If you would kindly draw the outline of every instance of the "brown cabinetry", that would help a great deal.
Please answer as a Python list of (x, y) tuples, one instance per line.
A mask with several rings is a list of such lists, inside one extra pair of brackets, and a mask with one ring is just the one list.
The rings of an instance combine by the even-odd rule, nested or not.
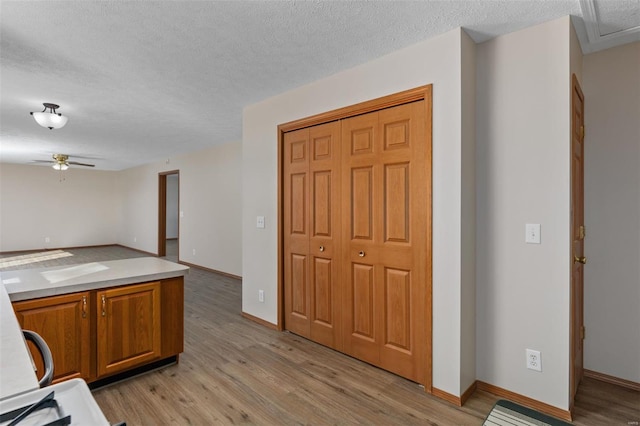
[[(90, 375), (90, 361), (91, 351), (89, 302), (90, 292), (72, 294), (18, 302), (12, 304), (20, 325), (23, 329), (35, 331), (46, 341), (51, 350), (54, 363), (54, 383), (74, 378), (88, 379)], [(43, 361), (38, 351), (33, 344), (29, 343), (30, 350), (37, 369), (38, 379), (44, 372)]]
[(115, 373), (158, 359), (161, 352), (161, 311), (161, 292), (160, 281), (136, 285), (120, 287), (97, 292), (97, 371), (98, 377)]
[[(153, 362), (177, 356), (183, 351), (184, 325), (184, 277), (177, 277), (160, 281), (122, 286), (16, 302), (12, 303), (21, 328), (39, 333), (47, 343), (52, 353), (54, 364), (54, 383), (78, 377), (90, 382)], [(36, 348), (28, 343), (40, 378), (44, 370), (42, 360)]]

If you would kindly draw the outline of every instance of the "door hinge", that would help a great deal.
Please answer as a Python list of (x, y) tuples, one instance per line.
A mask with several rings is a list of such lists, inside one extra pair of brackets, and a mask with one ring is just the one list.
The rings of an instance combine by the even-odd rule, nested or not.
[(586, 234), (586, 229), (584, 225), (580, 225), (579, 230), (579, 237), (582, 241), (585, 238)]
[(583, 141), (584, 139), (585, 133), (585, 129), (583, 124), (581, 127), (580, 125), (580, 137)]
[(580, 329), (580, 337), (583, 341), (585, 338), (586, 334), (586, 330), (584, 326), (581, 326)]

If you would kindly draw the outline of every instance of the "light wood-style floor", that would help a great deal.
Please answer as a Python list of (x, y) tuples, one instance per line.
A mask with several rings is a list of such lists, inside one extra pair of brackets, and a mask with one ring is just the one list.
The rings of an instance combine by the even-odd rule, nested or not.
[[(126, 421), (128, 425), (205, 425), (242, 423), (268, 425), (299, 424), (444, 425), (480, 425), (499, 397), (478, 390), (463, 407), (459, 408), (429, 395), (414, 383), (289, 333), (277, 332), (241, 317), (241, 281), (202, 270), (192, 268), (185, 282), (185, 351), (177, 364), (94, 391), (95, 398), (110, 422)], [(640, 420), (640, 393), (586, 378), (578, 391), (574, 424), (587, 426), (608, 425), (627, 425)], [(68, 250), (75, 256), (20, 267), (36, 267), (143, 256), (138, 252), (115, 246), (99, 248)]]

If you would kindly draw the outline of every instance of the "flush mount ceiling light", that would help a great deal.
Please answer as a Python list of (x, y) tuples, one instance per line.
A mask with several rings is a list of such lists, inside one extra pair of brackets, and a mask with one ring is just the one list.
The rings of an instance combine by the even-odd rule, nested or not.
[(56, 111), (59, 107), (58, 105), (50, 103), (43, 103), (44, 107), (43, 112), (32, 112), (30, 113), (34, 118), (39, 125), (51, 129), (59, 129), (65, 126), (68, 120), (68, 117), (64, 116)]

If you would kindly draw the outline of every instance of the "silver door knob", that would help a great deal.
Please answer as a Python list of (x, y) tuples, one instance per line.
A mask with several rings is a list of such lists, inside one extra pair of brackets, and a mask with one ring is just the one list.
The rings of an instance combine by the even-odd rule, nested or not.
[(358, 257), (363, 257), (365, 256), (365, 252), (364, 251), (360, 251), (358, 255), (360, 256)]
[(325, 250), (324, 246), (321, 245), (319, 248), (319, 251), (322, 252)]

